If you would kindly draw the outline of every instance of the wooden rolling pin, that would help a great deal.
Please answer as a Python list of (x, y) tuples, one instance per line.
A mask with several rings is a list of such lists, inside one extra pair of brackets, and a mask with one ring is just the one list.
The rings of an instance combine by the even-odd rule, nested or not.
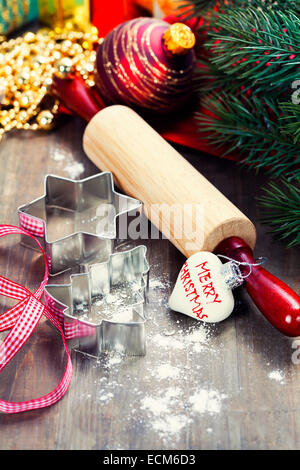
[[(107, 170), (112, 172), (118, 186), (128, 194), (143, 201), (146, 214), (150, 219), (187, 258), (197, 251), (205, 250), (213, 251), (230, 257), (240, 262), (255, 263), (252, 252), (256, 239), (255, 227), (250, 220), (196, 170), (134, 111), (122, 105), (114, 105), (97, 112), (92, 107), (86, 118), (91, 119), (86, 128), (83, 139), (84, 150), (93, 163), (103, 171)], [(281, 281), (260, 266), (253, 266), (252, 272), (245, 281), (248, 292), (265, 317), (278, 329), (283, 333), (290, 336), (300, 336), (300, 298), (296, 293)], [(184, 210), (187, 203), (196, 209), (188, 218), (189, 231), (185, 230), (181, 239), (176, 235), (181, 232), (183, 219), (179, 216), (171, 227), (162, 212), (156, 206), (164, 203), (171, 207), (176, 204)], [(203, 214), (200, 237), (195, 237), (195, 230), (198, 226), (195, 213), (197, 207), (201, 207)]]
[[(256, 236), (255, 228), (251, 221), (189, 163), (149, 125), (135, 112), (129, 108), (121, 105), (114, 105), (104, 109), (93, 117), (86, 128), (83, 139), (83, 146), (86, 153), (96, 166), (103, 170), (108, 170), (112, 172), (119, 187), (128, 194), (141, 200), (144, 204), (145, 213), (150, 219), (186, 257), (203, 250), (212, 251), (224, 239), (238, 234), (253, 248), (255, 244)], [(166, 203), (169, 207), (182, 206), (182, 217), (177, 217), (171, 227), (157, 206)], [(181, 239), (176, 235), (181, 233), (184, 207), (185, 203), (194, 208), (190, 215), (185, 210), (186, 226), (191, 230), (186, 230)], [(202, 233), (195, 238), (197, 207), (203, 215)]]

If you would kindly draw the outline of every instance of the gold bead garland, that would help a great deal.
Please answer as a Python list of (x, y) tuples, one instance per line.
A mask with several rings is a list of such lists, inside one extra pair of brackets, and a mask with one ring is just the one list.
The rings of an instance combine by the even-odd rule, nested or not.
[(98, 38), (97, 29), (93, 26), (89, 32), (40, 30), (36, 33), (28, 32), (23, 36), (8, 40), (0, 37), (0, 140), (4, 133), (13, 129), (42, 129), (47, 130), (53, 127), (55, 114), (58, 110), (59, 102), (51, 93), (52, 76), (55, 74), (64, 79), (71, 72), (79, 75), (84, 79), (88, 86), (94, 86), (94, 67), (96, 56), (96, 46), (103, 40)]

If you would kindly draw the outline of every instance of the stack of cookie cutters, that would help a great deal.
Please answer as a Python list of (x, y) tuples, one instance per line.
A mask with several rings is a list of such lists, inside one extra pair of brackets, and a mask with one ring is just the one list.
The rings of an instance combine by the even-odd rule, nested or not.
[(70, 346), (84, 353), (97, 357), (104, 351), (116, 351), (130, 355), (145, 355), (145, 302), (148, 283), (149, 266), (146, 257), (146, 246), (140, 245), (126, 251), (113, 252), (116, 238), (120, 231), (120, 224), (122, 219), (123, 235), (127, 234), (128, 218), (136, 215), (142, 209), (142, 203), (135, 199), (115, 192), (112, 174), (108, 171), (80, 180), (74, 180), (49, 174), (45, 178), (45, 192), (43, 196), (18, 208), (20, 226), (38, 238), (44, 247), (51, 275), (55, 275), (72, 268), (80, 271), (70, 275), (70, 284), (48, 284), (45, 289), (45, 304), (63, 326), (66, 339), (70, 340)]

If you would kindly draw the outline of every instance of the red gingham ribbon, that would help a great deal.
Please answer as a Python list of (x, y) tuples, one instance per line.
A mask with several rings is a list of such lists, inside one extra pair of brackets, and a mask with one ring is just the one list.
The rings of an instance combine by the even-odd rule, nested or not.
[(23, 212), (19, 212), (19, 220), (21, 228), (28, 231), (32, 235), (40, 237), (44, 237), (45, 233), (45, 229), (43, 221), (27, 214)]
[(70, 384), (72, 376), (72, 365), (63, 332), (60, 324), (48, 309), (40, 301), (44, 288), (48, 281), (48, 267), (45, 254), (39, 242), (29, 233), (21, 228), (7, 225), (0, 225), (0, 238), (6, 235), (13, 234), (17, 234), (26, 235), (32, 238), (38, 245), (42, 252), (45, 264), (45, 271), (43, 280), (37, 290), (32, 294), (29, 290), (22, 286), (0, 275), (0, 294), (20, 301), (18, 304), (8, 310), (0, 316), (0, 331), (12, 328), (0, 346), (0, 373), (21, 348), (33, 332), (43, 314), (47, 317), (54, 326), (60, 331), (67, 356), (67, 365), (63, 377), (57, 387), (45, 396), (35, 399), (23, 402), (13, 403), (0, 400), (0, 412), (7, 413), (17, 413), (25, 411), (47, 407), (55, 403), (63, 397), (67, 390)]

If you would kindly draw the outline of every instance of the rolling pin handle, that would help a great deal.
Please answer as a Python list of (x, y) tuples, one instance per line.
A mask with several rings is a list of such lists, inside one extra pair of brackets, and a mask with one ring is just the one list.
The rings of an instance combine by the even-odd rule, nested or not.
[(67, 78), (61, 78), (55, 75), (53, 76), (53, 80), (51, 88), (52, 93), (71, 111), (85, 120), (90, 121), (94, 115), (98, 113), (105, 106), (100, 97), (87, 86), (83, 79), (73, 74), (69, 74)]
[[(300, 335), (300, 297), (289, 287), (280, 280), (259, 265), (255, 265), (255, 261), (252, 250), (243, 239), (236, 237), (229, 237), (218, 244), (215, 250), (215, 254), (220, 254), (231, 258), (237, 261), (252, 264), (252, 273), (245, 278), (245, 286), (250, 296), (258, 308), (271, 324), (281, 332), (288, 336), (295, 337)], [(246, 276), (249, 272), (248, 266), (239, 266)]]

